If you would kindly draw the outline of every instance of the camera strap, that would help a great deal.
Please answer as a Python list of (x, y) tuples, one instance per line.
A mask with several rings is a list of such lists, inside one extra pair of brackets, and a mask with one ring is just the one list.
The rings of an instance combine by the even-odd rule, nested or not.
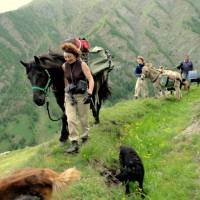
[[(71, 105), (73, 105), (77, 104), (76, 98), (75, 97), (72, 93), (72, 92), (69, 93), (70, 97)], [(70, 73), (72, 84), (75, 85), (73, 77), (72, 69), (73, 71), (74, 69), (74, 64), (71, 66), (70, 64)], [(73, 69), (72, 68), (73, 66)]]
[[(72, 67), (74, 67), (74, 63), (73, 66), (70, 65), (70, 76), (71, 76), (71, 79), (73, 84), (76, 84), (74, 83), (73, 73), (72, 73)], [(73, 69), (74, 69), (74, 68)]]

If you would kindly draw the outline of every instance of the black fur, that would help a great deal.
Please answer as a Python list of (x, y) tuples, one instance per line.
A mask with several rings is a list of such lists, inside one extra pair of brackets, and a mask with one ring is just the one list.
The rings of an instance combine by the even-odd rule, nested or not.
[[(63, 112), (61, 133), (60, 140), (61, 142), (65, 142), (68, 138), (69, 133), (68, 131), (67, 116), (65, 115), (64, 98), (64, 73), (61, 67), (65, 61), (63, 55), (51, 52), (49, 54), (40, 56), (38, 57), (34, 56), (34, 60), (28, 63), (20, 61), (22, 65), (26, 68), (26, 72), (32, 86), (38, 86), (44, 88), (48, 80), (48, 76), (46, 71), (48, 71), (51, 79), (50, 86), (52, 87), (57, 103)], [(101, 106), (102, 102), (107, 99), (110, 94), (110, 89), (108, 85), (108, 71), (104, 71), (94, 75), (95, 84), (92, 96), (92, 101), (89, 107), (92, 109), (93, 115), (95, 119), (95, 123), (100, 123), (99, 117), (99, 113)], [(38, 106), (42, 106), (45, 104), (46, 98), (45, 92), (40, 90), (33, 90), (33, 100)]]
[(191, 79), (190, 82), (196, 82), (198, 87), (200, 83), (200, 78), (195, 78), (197, 79)]
[(116, 176), (117, 179), (124, 183), (125, 183), (126, 190), (126, 194), (129, 194), (130, 192), (129, 183), (137, 181), (139, 183), (139, 187), (141, 195), (142, 198), (146, 197), (144, 196), (143, 185), (144, 173), (144, 169), (142, 161), (134, 149), (130, 147), (125, 146), (121, 146), (120, 149), (119, 159), (120, 161), (120, 173), (117, 175)]

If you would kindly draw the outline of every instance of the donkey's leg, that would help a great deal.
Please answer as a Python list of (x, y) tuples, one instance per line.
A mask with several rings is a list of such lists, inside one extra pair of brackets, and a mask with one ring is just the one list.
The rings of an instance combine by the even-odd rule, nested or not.
[(158, 82), (156, 81), (157, 82), (153, 83), (154, 93), (156, 98), (158, 98), (162, 95), (160, 94), (161, 88)]
[(156, 79), (158, 80), (155, 82), (157, 88), (160, 92), (159, 93), (159, 97), (164, 96), (165, 98), (166, 94), (166, 88), (160, 85), (160, 79)]
[(163, 88), (162, 86), (161, 91), (162, 96), (166, 96), (166, 88)]
[(181, 98), (181, 93), (180, 86), (181, 82), (179, 80), (175, 80), (174, 87), (175, 87), (176, 95), (176, 99), (180, 100)]

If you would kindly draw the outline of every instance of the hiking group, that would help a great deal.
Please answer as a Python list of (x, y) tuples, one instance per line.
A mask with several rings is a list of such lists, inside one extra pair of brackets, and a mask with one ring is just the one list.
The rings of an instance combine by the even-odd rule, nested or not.
[[(64, 83), (64, 96), (61, 102), (64, 101), (64, 109), (66, 117), (62, 118), (65, 122), (67, 121), (68, 133), (61, 142), (65, 145), (68, 138), (70, 143), (70, 145), (65, 152), (69, 154), (78, 153), (81, 145), (87, 141), (89, 137), (89, 130), (88, 115), (90, 106), (95, 107), (92, 96), (94, 94), (95, 82), (88, 57), (90, 45), (88, 41), (84, 38), (74, 38), (66, 40), (62, 45), (63, 55), (64, 56), (56, 55), (56, 59), (58, 56), (62, 62), (61, 68), (63, 72), (64, 76), (59, 78)], [(33, 196), (39, 197), (39, 199), (45, 199), (50, 200), (52, 195), (52, 189), (57, 185), (62, 186), (80, 178), (80, 172), (77, 170), (72, 168), (60, 174), (48, 169), (34, 169), (24, 170), (17, 172), (13, 175), (0, 181), (0, 194), (6, 194), (3, 200), (13, 199), (18, 200), (32, 199)], [(177, 68), (180, 72), (165, 70), (162, 66), (158, 69), (153, 67), (151, 63), (146, 63), (144, 57), (140, 56), (136, 57), (137, 65), (134, 69), (134, 73), (136, 77), (135, 91), (134, 98), (149, 97), (147, 77), (151, 80), (155, 88), (159, 88), (158, 91), (165, 92), (163, 89), (175, 89), (177, 94), (177, 98), (180, 99), (180, 87), (187, 81), (189, 82), (197, 77), (197, 73), (193, 69), (193, 65), (187, 54), (185, 60), (178, 65)], [(139, 192), (142, 198), (144, 198), (146, 194), (143, 190), (143, 182), (145, 170), (142, 161), (136, 151), (132, 147), (121, 146), (119, 155), (120, 167), (120, 172), (108, 175), (124, 183), (126, 188), (125, 192), (130, 194), (129, 182), (137, 181), (139, 184)], [(38, 105), (42, 105), (45, 101), (37, 94), (42, 93), (45, 100), (46, 91), (50, 84), (50, 75), (46, 67), (43, 75), (48, 76), (48, 80), (44, 89), (38, 86), (32, 85), (32, 89), (37, 91), (35, 97), (35, 101)], [(43, 67), (45, 63), (43, 60), (52, 61), (52, 57), (45, 56), (40, 58), (35, 57), (34, 63), (28, 64), (21, 61), (21, 64), (25, 66), (28, 74), (32, 67), (36, 71), (36, 66), (40, 66), (42, 61)], [(107, 84), (107, 73), (105, 76), (101, 76), (101, 80), (106, 77), (106, 81), (102, 84)], [(101, 92), (109, 94), (109, 90), (103, 89)], [(98, 60), (94, 63), (102, 63), (102, 61)], [(96, 88), (100, 88), (99, 84), (97, 84)], [(96, 109), (92, 114), (95, 116)], [(97, 48), (98, 52), (102, 48)], [(40, 97), (38, 102), (36, 97)], [(98, 116), (96, 121), (99, 122)], [(57, 92), (55, 86), (54, 90)], [(104, 67), (99, 70), (105, 69)], [(109, 60), (109, 65), (111, 61)]]
[[(199, 85), (198, 80), (199, 82), (198, 71), (194, 70), (192, 61), (189, 59), (189, 55), (185, 54), (184, 61), (179, 64), (176, 68), (179, 71), (168, 70), (164, 69), (163, 65), (158, 68), (154, 68), (151, 63), (146, 63), (143, 56), (137, 56), (136, 60), (138, 64), (137, 65), (134, 69), (134, 73), (136, 77), (136, 82), (135, 87), (134, 98), (137, 99), (143, 97), (148, 97), (149, 95), (147, 79), (145, 78), (150, 78), (153, 84), (155, 96), (157, 96), (155, 90), (160, 86), (166, 90), (164, 91), (165, 90), (160, 89), (160, 95), (165, 95), (165, 91), (169, 90), (171, 90), (169, 91), (175, 90), (176, 84), (175, 84), (178, 79), (179, 83), (178, 86), (179, 84), (180, 90), (183, 85), (186, 90), (189, 90), (190, 84), (192, 82), (197, 82)], [(148, 74), (144, 75), (144, 66), (149, 68), (150, 69), (155, 69), (154, 73), (158, 72), (158, 75), (153, 78), (149, 72), (148, 70)], [(176, 77), (172, 75), (172, 74), (176, 74)], [(158, 82), (158, 85), (153, 83)], [(180, 96), (181, 98), (181, 94), (179, 94)]]
[[(65, 129), (62, 128), (60, 142), (65, 145), (69, 138), (70, 146), (67, 148), (66, 153), (71, 154), (78, 153), (81, 145), (87, 141), (89, 136), (88, 112), (91, 105), (95, 107), (92, 97), (95, 90), (95, 82), (96, 84), (96, 94), (98, 101), (96, 102), (99, 113), (100, 105), (100, 99), (105, 99), (110, 93), (107, 83), (108, 74), (105, 70), (111, 71), (113, 66), (111, 59), (111, 56), (107, 50), (102, 55), (103, 59), (95, 58), (91, 65), (96, 65), (98, 69), (92, 69), (88, 66), (89, 42), (85, 39), (76, 38), (67, 40), (62, 45), (63, 55), (53, 54), (34, 57), (34, 61), (27, 63), (20, 61), (22, 65), (26, 68), (26, 72), (32, 85), (33, 95), (33, 99), (36, 104), (40, 106), (44, 104), (48, 87), (51, 85), (58, 104), (62, 106), (62, 101), (64, 101), (64, 110), (66, 116), (62, 118), (62, 122), (67, 121), (67, 134)], [(49, 200), (52, 198), (52, 194), (55, 188), (59, 189), (64, 186), (69, 184), (74, 181), (80, 179), (80, 172), (74, 168), (70, 168), (62, 173), (58, 173), (50, 169), (31, 168), (29, 169), (23, 169), (16, 172), (12, 175), (0, 180), (0, 195), (3, 197), (2, 200), (23, 200), (44, 199)], [(119, 155), (120, 167), (120, 172), (116, 170), (117, 173), (111, 175), (112, 177), (125, 184), (126, 194), (130, 193), (129, 182), (137, 181), (139, 184), (139, 190), (141, 197), (145, 196), (143, 189), (144, 169), (142, 161), (136, 151), (132, 147), (121, 146)], [(55, 77), (64, 83), (64, 88), (53, 83), (54, 77), (52, 77), (53, 72), (49, 70), (51, 69), (64, 71)], [(102, 47), (96, 47), (89, 53), (102, 52)], [(61, 92), (58, 96), (59, 90), (64, 90), (64, 98)], [(104, 64), (108, 62), (109, 67)], [(57, 63), (57, 65), (54, 63), (54, 58)], [(61, 66), (59, 61), (63, 61)], [(43, 70), (43, 80), (41, 75)], [(99, 122), (98, 116), (97, 118), (96, 122)], [(97, 82), (99, 78), (101, 82)], [(59, 99), (60, 95), (63, 99)]]

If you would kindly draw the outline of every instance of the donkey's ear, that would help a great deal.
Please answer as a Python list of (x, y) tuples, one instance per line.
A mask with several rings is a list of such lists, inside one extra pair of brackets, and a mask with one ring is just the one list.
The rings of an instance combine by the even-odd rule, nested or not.
[(40, 63), (40, 59), (36, 56), (34, 56), (35, 63), (39, 65)]
[(24, 67), (28, 67), (28, 63), (23, 62), (21, 59), (20, 62)]

